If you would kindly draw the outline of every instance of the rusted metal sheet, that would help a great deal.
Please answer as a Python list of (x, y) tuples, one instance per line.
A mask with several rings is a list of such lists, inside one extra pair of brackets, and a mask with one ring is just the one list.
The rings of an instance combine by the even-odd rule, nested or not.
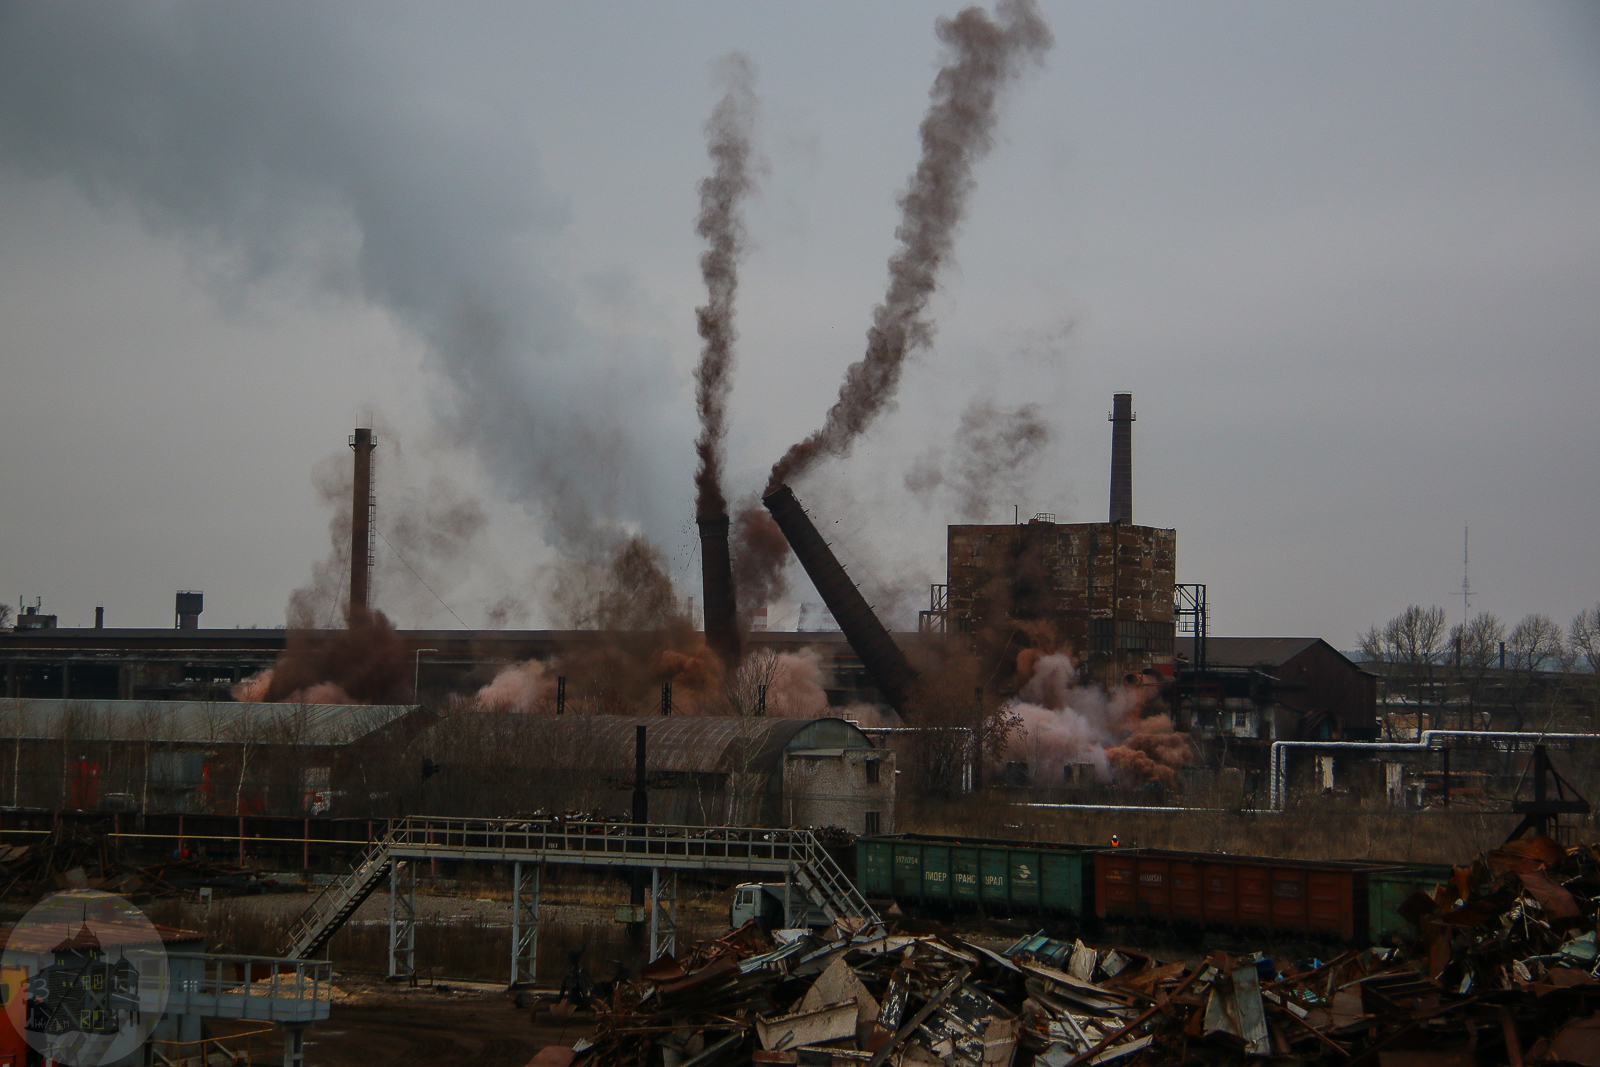
[(854, 1036), (858, 1009), (855, 1001), (851, 1000), (771, 1018), (758, 1017), (755, 1024), (758, 1037), (764, 1049), (775, 1050), (807, 1046)]

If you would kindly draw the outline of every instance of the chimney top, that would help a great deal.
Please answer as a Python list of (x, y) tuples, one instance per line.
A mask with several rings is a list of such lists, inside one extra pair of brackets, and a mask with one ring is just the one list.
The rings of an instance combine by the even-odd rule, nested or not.
[(1113, 395), (1113, 409), (1107, 416), (1113, 427), (1110, 492), (1109, 522), (1132, 524), (1132, 482), (1131, 423), (1137, 419), (1132, 407), (1132, 392), (1118, 392)]

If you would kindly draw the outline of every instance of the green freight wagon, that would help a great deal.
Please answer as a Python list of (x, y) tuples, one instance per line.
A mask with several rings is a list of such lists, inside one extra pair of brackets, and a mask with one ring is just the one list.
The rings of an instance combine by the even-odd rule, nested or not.
[(998, 908), (1061, 912), (1083, 917), (1092, 911), (1084, 894), (1092, 892), (1092, 862), (1086, 858), (1097, 846), (963, 838), (908, 833), (857, 838), (856, 847), (857, 886), (865, 896), (890, 899), (905, 905)]
[(1434, 887), (1447, 881), (1453, 873), (1452, 866), (1426, 864), (1406, 866), (1368, 873), (1369, 936), (1374, 944), (1382, 944), (1392, 933), (1407, 937), (1416, 937), (1417, 930), (1398, 913), (1399, 906), (1418, 889), (1431, 895)]

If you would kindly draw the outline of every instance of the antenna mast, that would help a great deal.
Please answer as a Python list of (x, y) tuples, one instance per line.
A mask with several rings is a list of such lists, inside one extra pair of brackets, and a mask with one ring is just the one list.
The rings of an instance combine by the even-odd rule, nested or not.
[(1470, 526), (1464, 526), (1463, 549), (1463, 580), (1461, 588), (1461, 594), (1463, 598), (1464, 614), (1464, 622), (1470, 615), (1470, 597), (1475, 592), (1470, 585), (1469, 556), (1469, 542)]

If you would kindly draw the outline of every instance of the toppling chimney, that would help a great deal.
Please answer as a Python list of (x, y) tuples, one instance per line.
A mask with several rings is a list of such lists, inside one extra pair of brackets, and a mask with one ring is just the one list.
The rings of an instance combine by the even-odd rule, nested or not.
[(708, 645), (730, 671), (737, 668), (740, 655), (740, 642), (737, 624), (729, 542), (730, 521), (726, 515), (698, 520), (701, 547), (705, 632)]
[(917, 674), (827, 545), (788, 486), (780, 485), (762, 499), (871, 679), (889, 705), (904, 716)]
[(1112, 411), (1107, 415), (1113, 426), (1109, 522), (1132, 524), (1132, 483), (1131, 424), (1137, 418), (1132, 409), (1132, 394), (1127, 392), (1114, 393)]
[(354, 480), (352, 510), (350, 593), (347, 615), (348, 624), (354, 626), (369, 610), (369, 582), (372, 563), (371, 532), (371, 512), (374, 504), (371, 477), (371, 456), (374, 446), (371, 428), (356, 428), (348, 443), (354, 452)]

